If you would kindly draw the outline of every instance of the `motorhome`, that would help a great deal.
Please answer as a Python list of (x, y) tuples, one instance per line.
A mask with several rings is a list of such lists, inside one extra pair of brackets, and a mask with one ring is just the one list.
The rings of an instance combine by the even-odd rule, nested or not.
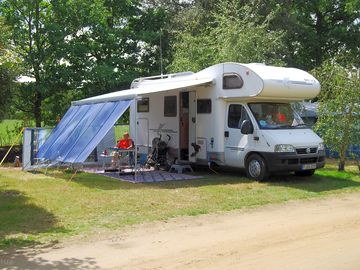
[(316, 169), (323, 167), (325, 162), (324, 147), (323, 140), (307, 126), (293, 108), (294, 102), (315, 98), (320, 93), (320, 84), (314, 77), (305, 71), (293, 68), (277, 67), (260, 64), (221, 63), (207, 68), (197, 73), (187, 72), (135, 79), (131, 85), (131, 89), (111, 93), (75, 102), (72, 105), (76, 105), (123, 100), (134, 100), (130, 105), (130, 117), (131, 135), (135, 140), (139, 152), (147, 154), (151, 151), (153, 139), (160, 137), (168, 140), (170, 158), (197, 164), (212, 164), (245, 169), (249, 178), (261, 180), (276, 172), (294, 172), (298, 175), (311, 176)]

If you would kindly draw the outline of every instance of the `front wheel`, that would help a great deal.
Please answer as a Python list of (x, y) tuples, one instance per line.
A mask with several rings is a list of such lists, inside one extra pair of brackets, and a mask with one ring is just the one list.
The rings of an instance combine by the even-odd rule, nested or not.
[(307, 177), (312, 176), (314, 174), (315, 170), (307, 170), (303, 171), (296, 171), (295, 174), (296, 176)]
[(269, 175), (266, 164), (265, 160), (260, 156), (257, 154), (253, 154), (247, 159), (246, 166), (246, 173), (248, 178), (253, 179), (259, 181), (263, 181), (267, 179)]

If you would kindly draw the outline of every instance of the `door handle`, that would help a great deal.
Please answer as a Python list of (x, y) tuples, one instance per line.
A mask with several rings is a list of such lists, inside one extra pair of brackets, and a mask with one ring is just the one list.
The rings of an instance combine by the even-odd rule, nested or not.
[(225, 131), (224, 134), (224, 135), (227, 139), (229, 136), (229, 131)]

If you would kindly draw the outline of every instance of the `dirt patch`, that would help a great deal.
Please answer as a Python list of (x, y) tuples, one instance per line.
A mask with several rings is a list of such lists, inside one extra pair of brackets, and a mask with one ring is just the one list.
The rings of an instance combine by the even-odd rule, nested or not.
[(169, 221), (144, 224), (110, 235), (102, 234), (95, 238), (77, 243), (69, 243), (37, 253), (33, 251), (21, 252), (14, 252), (3, 257), (10, 264), (9, 269), (86, 269), (226, 269), (360, 269), (360, 209), (360, 192), (322, 200), (298, 201), (280, 205), (267, 206), (252, 210), (236, 211), (220, 214), (178, 218)]

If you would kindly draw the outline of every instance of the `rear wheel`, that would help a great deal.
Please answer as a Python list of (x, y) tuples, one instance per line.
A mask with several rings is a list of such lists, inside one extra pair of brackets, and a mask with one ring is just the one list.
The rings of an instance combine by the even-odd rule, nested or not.
[(296, 176), (307, 177), (312, 176), (314, 174), (315, 170), (307, 170), (303, 171), (296, 171), (295, 174)]
[(247, 159), (246, 166), (246, 173), (248, 178), (253, 179), (258, 181), (262, 181), (266, 180), (269, 176), (265, 160), (260, 156), (257, 154), (253, 154)]

